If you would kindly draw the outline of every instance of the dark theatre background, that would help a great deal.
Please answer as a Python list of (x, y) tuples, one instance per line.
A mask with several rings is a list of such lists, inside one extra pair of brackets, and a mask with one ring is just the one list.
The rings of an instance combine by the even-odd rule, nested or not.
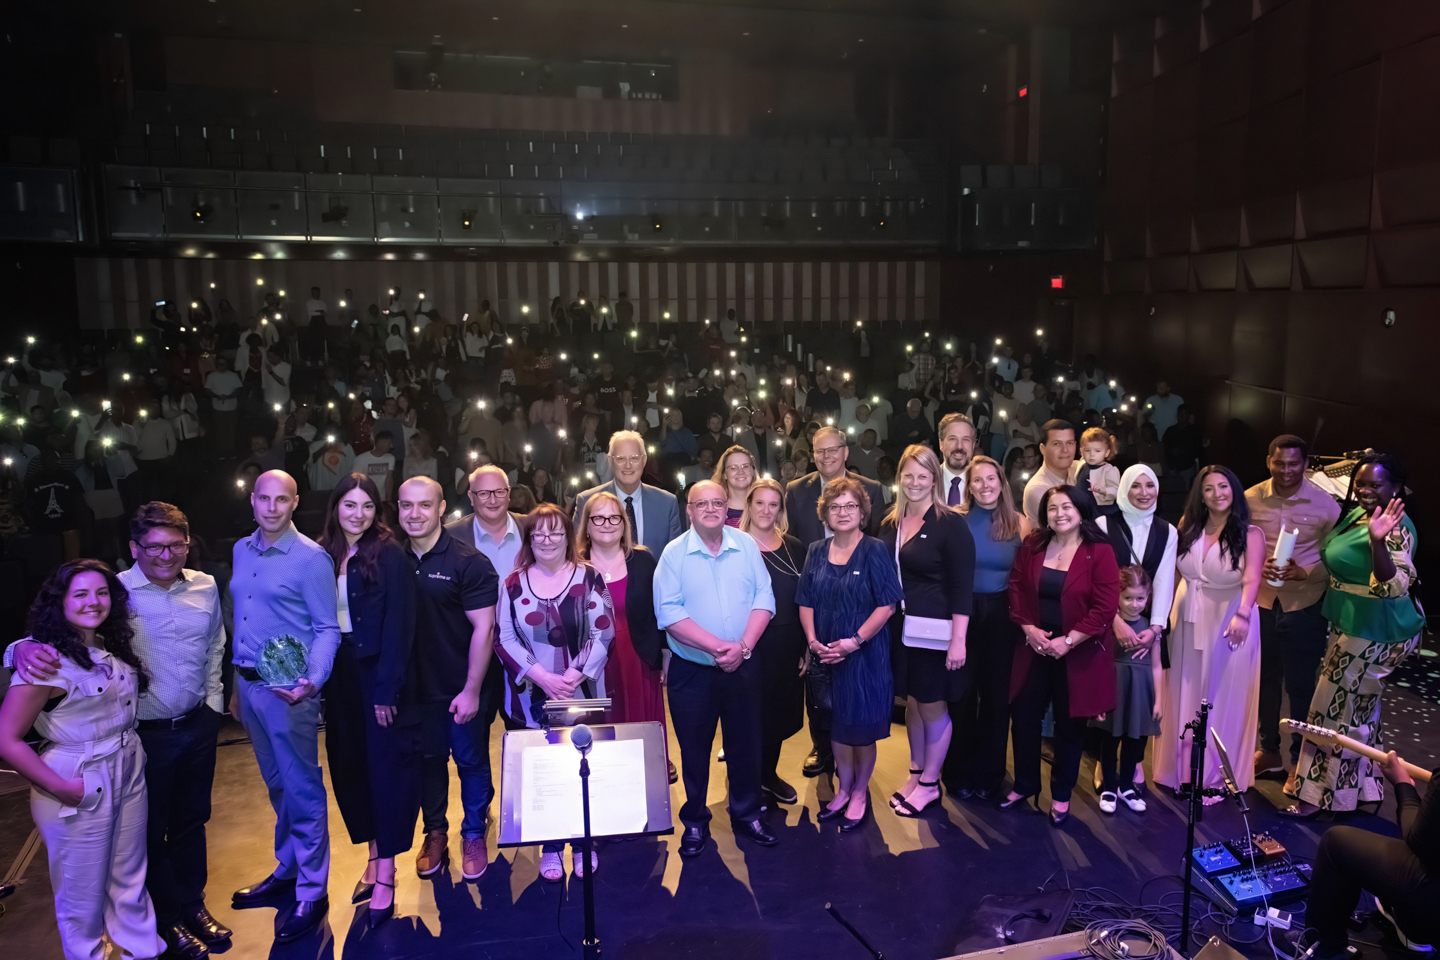
[[(725, 0), (490, 0), (471, 2), (193, 0), (0, 4), (0, 353), (19, 349), (23, 337), (92, 339), (145, 328), (156, 300), (229, 299), (244, 319), (256, 309), (258, 279), (300, 304), (314, 285), (333, 306), (348, 288), (362, 311), (397, 286), (408, 300), (423, 288), (449, 323), (489, 300), (507, 326), (538, 321), (553, 298), (630, 296), (641, 324), (697, 326), (733, 308), (751, 331), (823, 349), (863, 319), (886, 387), (923, 330), (947, 340), (1028, 344), (1042, 327), (1065, 363), (1092, 353), (1136, 394), (1164, 378), (1198, 411), (1212, 461), (1230, 465), (1247, 485), (1263, 479), (1265, 443), (1281, 431), (1315, 438), (1321, 455), (1370, 446), (1400, 453), (1414, 486), (1422, 576), (1435, 574), (1440, 534), (1430, 522), (1440, 451), (1425, 436), (1438, 411), (1432, 386), (1440, 335), (1440, 6), (1425, 0), (951, 0), (795, 0), (781, 5)], [(758, 857), (730, 842), (720, 862), (686, 868), (658, 842), (613, 845), (597, 878), (612, 956), (862, 956), (820, 907), (832, 899), (888, 956), (926, 958), (953, 953), (983, 895), (1102, 886), (1136, 900), (1146, 879), (1175, 872), (1183, 839), (1183, 809), (1157, 792), (1145, 820), (1097, 816), (1085, 763), (1076, 837), (947, 801), (948, 820), (892, 823), (870, 849), (812, 836)], [(350, 909), (331, 911), (335, 939), (269, 955), (424, 956), (461, 948), (496, 957), (569, 952), (557, 933), (554, 896), (523, 856), (486, 876), (479, 893), (439, 881), (432, 896), (403, 858), (399, 911), (423, 922), (388, 941), (346, 933)], [(264, 867), (270, 813), (250, 757), (226, 769), (224, 749), (211, 830), (211, 886), (225, 891)], [(31, 958), (59, 956), (42, 855), (0, 925)], [(1387, 691), (1387, 724), (1428, 768), (1438, 747), (1431, 692)], [(30, 831), (24, 793), (0, 794), (0, 878)], [(1309, 856), (1322, 825), (1284, 823), (1265, 805), (1255, 824)], [(269, 953), (268, 919), (228, 914), (242, 958)], [(880, 786), (904, 779), (900, 730), (880, 754)], [(1206, 815), (1210, 841), (1245, 830), (1229, 806)], [(334, 819), (337, 883), (358, 865)], [(563, 933), (578, 943), (578, 886), (563, 905)], [(788, 743), (781, 766), (799, 767), (803, 736)], [(1394, 832), (1392, 803), (1366, 824)], [(24, 604), (5, 600), (8, 628)], [(1256, 788), (1279, 804), (1278, 783)]]

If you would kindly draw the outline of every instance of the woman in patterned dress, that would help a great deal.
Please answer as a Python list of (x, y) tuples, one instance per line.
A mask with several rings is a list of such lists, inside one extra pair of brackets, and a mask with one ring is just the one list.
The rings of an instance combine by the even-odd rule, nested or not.
[[(554, 504), (541, 504), (521, 524), (521, 547), (515, 569), (505, 581), (497, 607), (498, 655), (509, 676), (505, 713), (535, 730), (542, 726), (546, 701), (605, 697), (605, 668), (615, 629), (612, 600), (601, 573), (577, 557), (571, 516)], [(539, 872), (546, 881), (557, 882), (563, 879), (562, 843), (543, 845)], [(597, 866), (598, 859), (592, 848), (591, 863), (585, 866), (578, 850), (574, 850), (573, 867), (576, 877)]]
[[(1417, 533), (1404, 508), (1405, 471), (1398, 459), (1385, 453), (1363, 457), (1354, 474), (1353, 491), (1358, 506), (1337, 524), (1322, 545), (1322, 557), (1331, 578), (1322, 609), (1332, 628), (1328, 648), (1320, 668), (1319, 681), (1309, 708), (1308, 721), (1385, 751), (1380, 709), (1385, 679), (1420, 646), (1425, 620), (1418, 602), (1409, 595), (1417, 577), (1413, 561)], [(1296, 775), (1296, 802), (1281, 814), (1306, 820), (1323, 811), (1354, 811), (1360, 804), (1379, 803), (1384, 798), (1384, 777), (1379, 763), (1307, 741), (1303, 744)]]

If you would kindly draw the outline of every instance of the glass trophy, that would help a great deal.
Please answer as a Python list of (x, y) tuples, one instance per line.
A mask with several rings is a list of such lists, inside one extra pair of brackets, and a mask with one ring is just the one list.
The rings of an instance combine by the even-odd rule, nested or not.
[(288, 688), (296, 686), (308, 673), (308, 660), (306, 648), (294, 637), (289, 635), (279, 635), (265, 641), (256, 659), (256, 669), (267, 686)]

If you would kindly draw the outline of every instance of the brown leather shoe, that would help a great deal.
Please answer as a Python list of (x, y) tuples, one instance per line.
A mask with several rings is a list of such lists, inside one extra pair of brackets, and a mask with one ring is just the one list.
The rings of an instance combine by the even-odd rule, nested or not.
[(488, 868), (488, 850), (485, 838), (463, 838), (462, 843), (462, 875), (465, 880), (470, 881), (479, 879)]
[(426, 835), (416, 861), (417, 876), (426, 877), (433, 875), (442, 867), (448, 856), (448, 835), (442, 831), (431, 831)]

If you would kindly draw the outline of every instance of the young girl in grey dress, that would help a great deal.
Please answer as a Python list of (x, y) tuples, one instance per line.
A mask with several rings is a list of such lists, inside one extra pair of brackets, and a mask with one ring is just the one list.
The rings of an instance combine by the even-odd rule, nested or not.
[[(1161, 681), (1161, 664), (1153, 644), (1134, 650), (1124, 650), (1117, 644), (1115, 649), (1116, 691), (1116, 708), (1094, 724), (1105, 732), (1098, 762), (1101, 773), (1100, 810), (1113, 814), (1122, 800), (1133, 812), (1146, 811), (1143, 780), (1133, 784), (1130, 779), (1143, 760), (1148, 739), (1160, 733), (1157, 688)], [(1143, 613), (1150, 597), (1151, 581), (1143, 567), (1137, 564), (1119, 570), (1120, 594), (1118, 614), (1137, 634), (1149, 626)], [(1126, 783), (1119, 782), (1122, 772), (1126, 778)]]

